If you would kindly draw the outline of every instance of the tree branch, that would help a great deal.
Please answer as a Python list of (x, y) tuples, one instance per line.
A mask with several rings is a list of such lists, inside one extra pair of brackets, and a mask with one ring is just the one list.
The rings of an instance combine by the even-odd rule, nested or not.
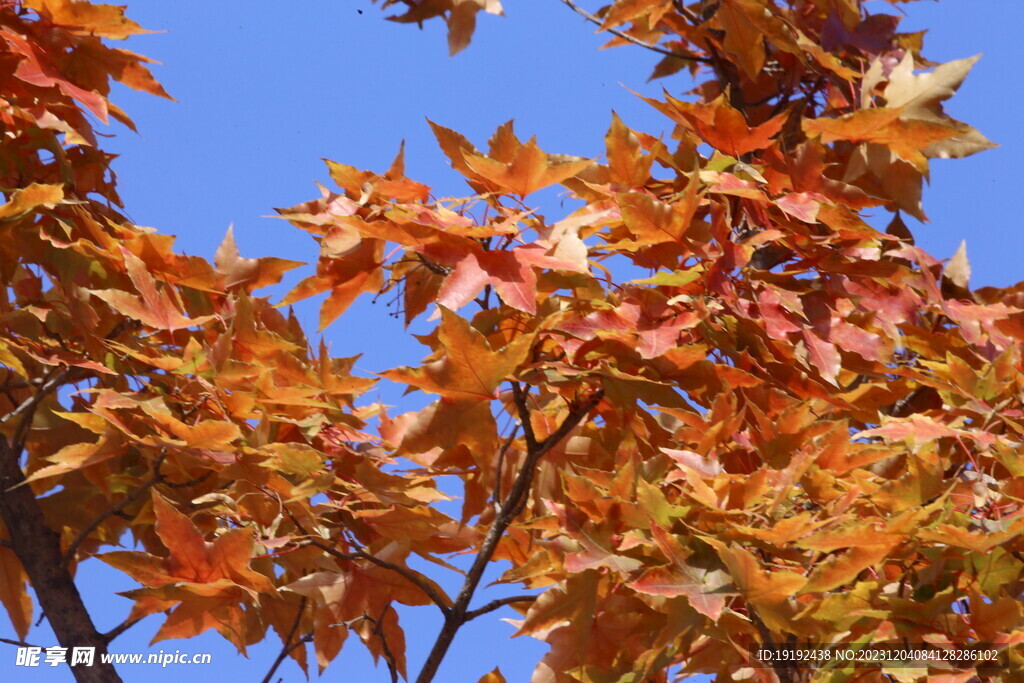
[[(58, 371), (56, 367), (52, 368), (39, 383), (39, 389), (29, 398), (6, 414), (0, 417), (0, 424), (16, 417), (22, 417), (10, 442), (10, 449), (19, 456), (24, 446), (24, 441), (31, 424), (36, 408), (49, 394), (65, 384), (77, 382), (88, 377), (92, 372), (78, 366), (70, 366)], [(108, 334), (104, 336), (104, 340), (112, 340), (128, 329), (136, 326), (138, 322), (126, 319), (120, 321)], [(35, 383), (39, 380), (30, 380), (30, 385)]]
[(308, 642), (312, 639), (312, 633), (308, 633), (303, 636), (294, 643), (291, 642), (298, 630), (308, 599), (302, 596), (295, 620), (285, 639), (281, 650), (265, 676), (262, 680), (262, 683), (270, 683), (275, 672), (288, 656), (298, 647)]
[(409, 569), (377, 557), (360, 548), (353, 552), (345, 553), (317, 540), (313, 536), (287, 507), (282, 504), (282, 508), (294, 524), (307, 538), (306, 543), (319, 549), (340, 560), (351, 561), (357, 559), (363, 559), (383, 568), (399, 574), (422, 591), (442, 612), (446, 617), (449, 610), (448, 601), (432, 586), (424, 581)]
[(37, 647), (41, 650), (46, 649), (39, 646), (33, 645), (29, 643), (23, 641), (4, 638), (0, 638), (0, 643), (3, 643), (13, 645), (20, 647)]
[(380, 619), (375, 619), (364, 615), (364, 619), (371, 622), (374, 626), (373, 632), (377, 636), (381, 643), (384, 658), (390, 674), (391, 683), (398, 683), (399, 676), (394, 655), (391, 650), (383, 631), (383, 619), (386, 614), (388, 609), (392, 609), (389, 603), (384, 609)]
[(364, 559), (382, 568), (398, 573), (416, 586), (428, 596), (446, 616), (450, 608), (447, 600), (430, 585), (423, 581), (412, 571), (402, 566), (379, 558), (360, 548), (349, 555), (359, 558)]
[(493, 499), (496, 507), (500, 506), (501, 496), (501, 481), (505, 455), (517, 435), (519, 426), (515, 425), (503, 444), (499, 451), (496, 466), (495, 482)]
[(129, 629), (144, 619), (146, 617), (140, 617), (133, 619), (129, 618), (125, 620), (106, 633), (103, 633), (102, 636), (108, 643), (112, 641)]
[(109, 518), (117, 514), (139, 498), (161, 479), (159, 472), (161, 466), (167, 454), (163, 449), (160, 454), (154, 462), (153, 473), (149, 478), (133, 490), (120, 501), (96, 518), (74, 537), (63, 556), (61, 566), (67, 568), (73, 561), (79, 547), (91, 534)]
[(569, 414), (558, 428), (542, 441), (538, 442), (530, 421), (530, 413), (526, 394), (517, 382), (512, 382), (513, 395), (521, 420), (527, 447), (527, 455), (508, 495), (502, 504), (468, 572), (454, 604), (447, 612), (445, 622), (415, 683), (431, 683), (457, 632), (467, 621), (468, 606), (491, 559), (504, 533), (525, 505), (539, 459), (567, 435), (603, 399), (603, 390), (597, 390), (584, 402), (571, 408)]
[(83, 379), (89, 372), (75, 366), (59, 371), (48, 373), (39, 388), (34, 394), (8, 413), (0, 417), (0, 424), (17, 417), (21, 417), (11, 441), (11, 449), (16, 453), (20, 453), (24, 446), (25, 439), (34, 417), (35, 412), (39, 404), (54, 391), (65, 384)]
[(12, 548), (24, 568), (35, 591), (38, 601), (62, 647), (95, 647), (97, 660), (93, 667), (72, 667), (72, 673), (79, 683), (119, 683), (121, 680), (112, 664), (102, 661), (107, 651), (107, 641), (97, 630), (73, 580), (62, 562), (60, 537), (51, 527), (31, 487), (27, 485), (20, 463), (20, 450), (15, 450), (5, 437), (0, 434), (0, 515), (6, 527)]
[(144, 494), (154, 485), (158, 483), (173, 488), (185, 488), (199, 483), (210, 477), (214, 473), (210, 470), (200, 476), (184, 482), (168, 482), (160, 470), (167, 455), (166, 449), (162, 449), (160, 454), (154, 462), (153, 473), (149, 478), (133, 490), (124, 498), (96, 518), (73, 539), (64, 555), (62, 566), (67, 567), (73, 561), (78, 548), (100, 525), (112, 516), (122, 516), (123, 510)]
[[(680, 53), (643, 41), (615, 28), (606, 28), (608, 32), (633, 44), (666, 56), (710, 65), (711, 59), (690, 53)], [(562, 0), (563, 3), (578, 14), (599, 27), (604, 25), (600, 19), (579, 7), (571, 0)]]
[(470, 621), (478, 617), (496, 610), (504, 606), (520, 602), (533, 602), (538, 597), (533, 595), (519, 595), (494, 600), (477, 609), (466, 612), (465, 617), (465, 621)]

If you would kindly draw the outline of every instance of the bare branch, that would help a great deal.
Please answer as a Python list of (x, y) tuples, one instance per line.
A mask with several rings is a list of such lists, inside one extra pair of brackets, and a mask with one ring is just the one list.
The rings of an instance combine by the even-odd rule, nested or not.
[(118, 637), (133, 626), (140, 622), (144, 617), (132, 619), (130, 617), (109, 631), (100, 635), (109, 643)]
[(0, 638), (0, 643), (4, 643), (21, 647), (39, 647), (40, 650), (45, 649), (39, 646), (33, 645), (29, 643), (23, 641), (4, 638)]
[(477, 609), (469, 611), (465, 613), (465, 621), (467, 622), (496, 610), (504, 606), (520, 602), (533, 602), (538, 597), (533, 595), (519, 595), (494, 600)]
[(265, 676), (262, 680), (262, 683), (270, 683), (275, 672), (288, 656), (298, 647), (308, 642), (312, 639), (312, 633), (308, 633), (301, 637), (294, 643), (291, 642), (297, 633), (308, 601), (306, 597), (302, 597), (297, 612), (295, 620), (289, 632), (284, 640), (283, 646), (281, 650)]
[(514, 440), (518, 432), (519, 426), (515, 425), (503, 444), (499, 451), (496, 466), (496, 472), (493, 499), (496, 507), (500, 506), (501, 498), (501, 481), (504, 462), (504, 458), (508, 449)]
[[(608, 32), (631, 43), (663, 55), (684, 60), (707, 64), (711, 63), (711, 59), (690, 53), (677, 52), (643, 41), (615, 28), (606, 28)], [(603, 23), (600, 19), (579, 7), (571, 0), (562, 0), (562, 2), (578, 14), (598, 26), (602, 27)]]
[(536, 438), (530, 418), (530, 411), (527, 403), (526, 396), (518, 382), (512, 382), (513, 399), (518, 411), (521, 424), (523, 428), (528, 453), (536, 449), (537, 443)]

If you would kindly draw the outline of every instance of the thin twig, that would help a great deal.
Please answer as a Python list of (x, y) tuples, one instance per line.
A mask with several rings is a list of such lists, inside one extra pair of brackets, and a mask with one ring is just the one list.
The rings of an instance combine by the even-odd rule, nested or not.
[(494, 600), (477, 609), (465, 612), (465, 621), (470, 621), (478, 617), (496, 610), (504, 606), (520, 602), (533, 602), (538, 597), (533, 595), (519, 595)]
[(108, 643), (112, 641), (129, 629), (144, 619), (146, 617), (140, 617), (135, 619), (129, 618), (127, 619), (109, 631), (101, 635)]
[(442, 613), (447, 614), (450, 601), (446, 599), (431, 586), (422, 580), (410, 570), (404, 567), (377, 557), (369, 553), (362, 549), (358, 549), (350, 555), (359, 558), (364, 559), (380, 567), (394, 572), (399, 574), (415, 585), (422, 591), (441, 609)]
[(392, 609), (390, 604), (387, 604), (379, 619), (374, 619), (368, 616), (364, 615), (364, 619), (371, 622), (374, 626), (373, 632), (381, 642), (384, 658), (390, 674), (391, 683), (398, 683), (399, 676), (394, 655), (391, 650), (383, 631), (383, 619), (386, 614), (388, 609)]
[(25, 438), (33, 420), (36, 409), (41, 402), (55, 390), (67, 383), (77, 381), (79, 374), (87, 374), (79, 367), (69, 367), (54, 374), (48, 373), (44, 381), (35, 393), (12, 411), (0, 418), (0, 424), (16, 416), (21, 418), (11, 441), (11, 447), (14, 452), (20, 453), (24, 446)]
[(493, 498), (495, 506), (499, 508), (501, 501), (501, 481), (504, 462), (504, 458), (508, 449), (518, 433), (519, 425), (514, 425), (512, 430), (500, 449), (498, 455), (496, 466), (496, 472)]
[(64, 373), (71, 369), (67, 367), (63, 372), (59, 371), (55, 368), (51, 369), (44, 378), (39, 390), (38, 390), (30, 397), (14, 408), (6, 414), (0, 417), (0, 425), (34, 408), (45, 396), (44, 391), (48, 386), (50, 391), (57, 386), (54, 380), (59, 380)]
[(0, 643), (4, 643), (21, 647), (39, 648), (41, 650), (46, 649), (39, 646), (33, 645), (29, 643), (23, 641), (4, 638), (0, 638)]
[(301, 621), (308, 600), (304, 595), (301, 599), (295, 620), (289, 632), (284, 640), (282, 648), (274, 662), (262, 681), (262, 683), (270, 683), (274, 674), (278, 668), (296, 647), (307, 642), (305, 638), (312, 635), (311, 633), (299, 639), (295, 644), (290, 643), (298, 631)]
[(696, 27), (703, 22), (693, 11), (688, 8), (682, 0), (673, 0), (673, 4), (676, 10)]
[(530, 418), (530, 411), (523, 391), (519, 382), (511, 382), (513, 397), (519, 414), (520, 422), (524, 432), (524, 436), (528, 452), (535, 450), (537, 446), (537, 442)]
[(282, 505), (284, 511), (303, 535), (307, 537), (306, 543), (319, 549), (340, 560), (351, 561), (357, 559), (363, 559), (383, 568), (399, 574), (422, 591), (441, 611), (447, 617), (450, 602), (432, 586), (411, 571), (401, 566), (374, 556), (361, 548), (349, 553), (340, 551), (324, 543), (317, 541), (298, 519), (286, 506)]
[[(615, 28), (606, 28), (608, 32), (631, 43), (663, 55), (684, 60), (707, 64), (711, 63), (711, 59), (690, 53), (683, 53), (677, 52), (643, 41)], [(571, 0), (562, 0), (562, 2), (574, 11), (589, 21), (599, 26), (603, 26), (603, 22), (600, 19), (579, 7)]]
[(160, 470), (162, 464), (166, 458), (167, 450), (163, 449), (154, 463), (153, 474), (145, 481), (130, 492), (127, 496), (107, 510), (95, 519), (73, 539), (63, 557), (62, 566), (66, 568), (73, 560), (79, 546), (103, 523), (112, 516), (117, 516), (127, 519), (132, 519), (123, 513), (123, 509), (135, 501), (157, 483), (172, 488), (185, 488), (200, 483), (212, 475), (214, 471), (208, 471), (200, 476), (184, 482), (168, 482)]
[[(52, 392), (65, 384), (77, 382), (90, 376), (90, 371), (78, 366), (70, 366), (58, 371), (56, 367), (47, 372), (41, 382), (38, 390), (30, 397), (6, 414), (0, 417), (0, 424), (16, 417), (22, 417), (10, 442), (10, 447), (13, 452), (20, 453), (24, 446), (25, 439), (38, 405)], [(122, 320), (105, 336), (104, 340), (113, 340), (130, 327), (134, 326), (135, 321)]]
[(141, 484), (134, 489), (120, 501), (96, 518), (74, 537), (63, 556), (62, 567), (67, 568), (73, 560), (81, 544), (101, 525), (112, 516), (116, 515), (139, 498), (155, 484), (161, 480), (160, 468), (167, 455), (166, 449), (162, 449), (159, 455), (154, 462), (152, 475)]

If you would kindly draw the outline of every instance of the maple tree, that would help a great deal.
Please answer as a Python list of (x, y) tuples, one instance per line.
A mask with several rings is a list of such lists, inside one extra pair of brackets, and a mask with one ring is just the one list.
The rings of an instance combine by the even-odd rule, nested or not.
[[(299, 263), (240, 256), (230, 231), (212, 262), (175, 253), (171, 237), (134, 225), (121, 213), (114, 178), (89, 119), (132, 121), (108, 99), (111, 80), (167, 98), (140, 55), (105, 44), (143, 31), (118, 7), (75, 0), (0, 1), (2, 125), (0, 239), (0, 599), (19, 638), (28, 638), (36, 600), (62, 645), (99, 650), (142, 618), (164, 619), (153, 642), (216, 630), (243, 653), (274, 631), (282, 646), (266, 680), (286, 658), (323, 673), (352, 633), (382, 662), (392, 681), (409, 675), (397, 605), (440, 610), (444, 624), (416, 681), (432, 681), (460, 627), (508, 605), (519, 612), (518, 631), (550, 645), (532, 681), (661, 681), (703, 671), (724, 680), (871, 680), (879, 671), (848, 660), (755, 668), (750, 648), (762, 644), (992, 643), (1005, 668), (989, 672), (966, 662), (886, 670), (889, 679), (963, 681), (1012, 675), (1022, 663), (1024, 559), (1022, 357), (1024, 287), (971, 289), (965, 252), (943, 264), (917, 247), (901, 213), (925, 220), (920, 192), (932, 158), (963, 157), (993, 146), (979, 132), (942, 111), (975, 59), (933, 65), (922, 55), (922, 33), (899, 33), (899, 16), (868, 12), (862, 0), (622, 0), (593, 11), (562, 1), (612, 35), (611, 45), (638, 45), (661, 54), (654, 78), (687, 72), (698, 85), (647, 101), (674, 125), (669, 141), (631, 128), (613, 114), (601, 160), (547, 153), (503, 124), (482, 151), (453, 130), (431, 124), (442, 151), (472, 189), (470, 198), (440, 199), (405, 174), (402, 153), (383, 174), (328, 162), (335, 189), (280, 214), (320, 245), (316, 268), (277, 304), (256, 294)], [(424, 409), (396, 414), (361, 397), (377, 380), (353, 375), (354, 358), (330, 358), (281, 307), (324, 292), (320, 329), (334, 322), (360, 294), (394, 291), (406, 323), (431, 312), (422, 364), (385, 370), (379, 378), (433, 397)], [(139, 582), (123, 624), (98, 633), (73, 579), (77, 564), (94, 557)], [(446, 21), (453, 54), (469, 45), (478, 12), (501, 13), (498, 0), (384, 0), (399, 22)], [(560, 183), (580, 206), (554, 222), (526, 203), (531, 194)], [(511, 564), (499, 581), (535, 592), (481, 603), (483, 570), (497, 560)], [(111, 664), (71, 668), (78, 681), (120, 681)], [(435, 505), (451, 497), (450, 480), (458, 481), (462, 513), (452, 518)], [(884, 233), (863, 218), (872, 207), (894, 212)], [(434, 572), (455, 572), (462, 588), (449, 596)], [(447, 562), (454, 553), (473, 558), (463, 573)], [(480, 681), (504, 681), (496, 669)]]

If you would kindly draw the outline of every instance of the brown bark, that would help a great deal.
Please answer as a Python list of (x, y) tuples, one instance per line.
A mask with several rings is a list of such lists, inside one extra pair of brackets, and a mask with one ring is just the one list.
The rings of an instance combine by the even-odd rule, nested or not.
[(30, 486), (24, 485), (25, 477), (19, 462), (19, 453), (11, 447), (6, 438), (0, 435), (0, 513), (9, 535), (9, 543), (25, 569), (38, 601), (52, 628), (60, 645), (67, 648), (69, 660), (73, 647), (95, 647), (95, 658), (93, 666), (76, 666), (70, 668), (79, 683), (120, 683), (121, 679), (112, 665), (101, 663), (101, 655), (107, 653), (107, 640), (96, 629), (70, 574), (63, 566), (59, 534), (48, 525), (41, 507)]

